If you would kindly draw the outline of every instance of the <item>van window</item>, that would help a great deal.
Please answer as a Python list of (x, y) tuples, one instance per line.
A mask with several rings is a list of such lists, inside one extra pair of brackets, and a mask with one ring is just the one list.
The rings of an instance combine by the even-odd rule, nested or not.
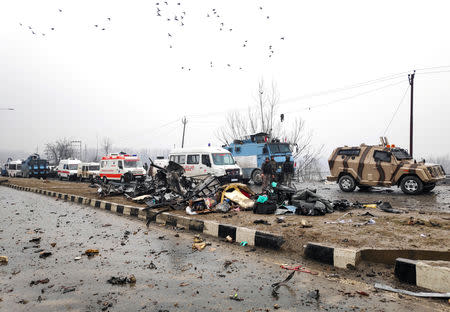
[(104, 168), (105, 166), (105, 161), (101, 161), (101, 168)]
[(17, 170), (21, 170), (21, 164), (17, 164), (16, 167)]
[(209, 166), (211, 166), (210, 156), (208, 155), (202, 155), (202, 164)]
[(343, 150), (340, 150), (338, 153), (338, 155), (349, 156), (359, 156), (360, 152), (360, 149), (347, 149)]
[(235, 163), (233, 158), (230, 153), (214, 153), (216, 154), (212, 154), (214, 164), (217, 165), (234, 165)]
[(187, 158), (187, 164), (199, 164), (200, 155), (188, 155)]
[(175, 162), (175, 156), (173, 155), (171, 155), (169, 159), (169, 161), (171, 161)]
[(385, 151), (375, 151), (373, 156), (375, 160), (375, 161), (379, 161), (390, 162), (391, 161), (391, 157), (390, 153), (389, 153)]
[(90, 169), (88, 170), (94, 171), (98, 171), (99, 170), (99, 166), (97, 165), (92, 165), (88, 167)]
[(185, 164), (186, 156), (184, 155), (178, 155), (177, 158), (176, 162), (179, 164)]
[(77, 164), (69, 164), (68, 167), (69, 170), (77, 170), (78, 166)]

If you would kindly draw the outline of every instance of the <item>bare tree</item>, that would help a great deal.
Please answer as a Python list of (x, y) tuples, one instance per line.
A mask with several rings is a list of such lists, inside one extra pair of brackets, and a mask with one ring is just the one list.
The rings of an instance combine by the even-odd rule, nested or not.
[(296, 117), (290, 120), (285, 120), (278, 113), (278, 104), (280, 96), (275, 83), (272, 83), (271, 88), (266, 88), (263, 80), (259, 80), (258, 89), (256, 96), (256, 105), (249, 106), (247, 113), (231, 112), (227, 114), (226, 118), (225, 125), (218, 129), (216, 136), (223, 144), (228, 144), (235, 140), (255, 133), (262, 132), (269, 134), (271, 138), (276, 138), (289, 143), (293, 152), (293, 156), (297, 164), (297, 172), (300, 176), (309, 167), (316, 162), (322, 150), (323, 146), (315, 147), (312, 143), (313, 136), (311, 131), (307, 131), (304, 120), (300, 117)]
[(112, 145), (112, 140), (108, 137), (104, 137), (102, 141), (102, 148), (107, 156), (108, 154), (109, 156), (110, 151), (111, 153)]
[(74, 156), (74, 151), (72, 147), (71, 141), (66, 138), (62, 138), (64, 139), (59, 139), (55, 142), (51, 143), (47, 143), (45, 146), (45, 152), (48, 158), (48, 159), (51, 163), (58, 164), (61, 159), (66, 159), (70, 158)]

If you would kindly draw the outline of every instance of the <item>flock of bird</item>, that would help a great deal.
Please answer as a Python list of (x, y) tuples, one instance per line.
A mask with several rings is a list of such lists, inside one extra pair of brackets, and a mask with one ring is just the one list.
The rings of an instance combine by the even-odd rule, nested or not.
[[(175, 48), (176, 39), (185, 25), (186, 12), (181, 2), (173, 1), (155, 2), (155, 15), (169, 23), (181, 28), (167, 32), (168, 44), (168, 48), (171, 49)], [(205, 17), (212, 23), (213, 23), (219, 32), (226, 32), (230, 33), (234, 31), (234, 28), (230, 25), (226, 24), (222, 15), (217, 9), (213, 8), (206, 12)], [(93, 28), (102, 31), (107, 30), (111, 21), (111, 17), (107, 17), (104, 21), (105, 22), (92, 25)], [(37, 35), (46, 36), (47, 32), (36, 29), (31, 26), (27, 26), (32, 35)], [(230, 63), (221, 63), (220, 66), (225, 68), (243, 70), (243, 66), (234, 65)], [(267, 57), (272, 58), (275, 52), (273, 42), (267, 46)], [(258, 9), (261, 13), (262, 18), (266, 20), (270, 20), (270, 16), (266, 14), (264, 8), (258, 5)], [(243, 48), (247, 48), (251, 42), (247, 39), (238, 44)], [(182, 71), (192, 71), (191, 67), (185, 65), (180, 67)], [(210, 69), (219, 66), (210, 61), (209, 65)], [(55, 31), (55, 27), (51, 27), (46, 30), (49, 31)], [(58, 14), (63, 14), (63, 9), (58, 9)], [(280, 36), (281, 41), (285, 41), (285, 36)], [(23, 23), (18, 23), (22, 27), (26, 27)], [(237, 37), (239, 34), (237, 31)]]

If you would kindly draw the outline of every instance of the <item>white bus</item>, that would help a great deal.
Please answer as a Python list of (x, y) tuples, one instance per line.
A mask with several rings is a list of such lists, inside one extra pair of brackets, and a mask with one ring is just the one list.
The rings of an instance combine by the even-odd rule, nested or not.
[(17, 160), (13, 161), (10, 161), (6, 166), (7, 173), (9, 177), (22, 177), (22, 173), (21, 169), (22, 165), (22, 160)]

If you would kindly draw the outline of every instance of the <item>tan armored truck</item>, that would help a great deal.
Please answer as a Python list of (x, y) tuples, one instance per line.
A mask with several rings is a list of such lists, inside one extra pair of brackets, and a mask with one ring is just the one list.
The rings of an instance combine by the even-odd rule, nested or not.
[(363, 144), (357, 147), (349, 147), (347, 146), (336, 148), (331, 155), (328, 160), (331, 176), (327, 177), (327, 181), (336, 181), (343, 192), (353, 192), (357, 186), (362, 190), (377, 186), (389, 187), (396, 185), (406, 194), (418, 194), (433, 190), (437, 182), (445, 181), (445, 173), (442, 166), (434, 164), (426, 164), (425, 161), (418, 162), (411, 158), (407, 151), (389, 144), (386, 138), (381, 138), (382, 144), (375, 146), (371, 146)]

